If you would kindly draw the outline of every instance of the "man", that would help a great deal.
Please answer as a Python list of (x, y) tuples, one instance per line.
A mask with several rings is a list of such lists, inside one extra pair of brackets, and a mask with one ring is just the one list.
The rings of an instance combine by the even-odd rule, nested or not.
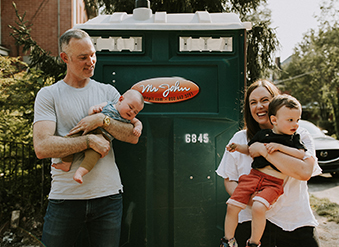
[[(73, 246), (81, 231), (88, 232), (88, 239), (93, 246), (118, 247), (120, 235), (122, 211), (122, 186), (112, 147), (109, 142), (101, 135), (93, 134), (71, 138), (61, 138), (63, 136), (81, 131), (85, 134), (98, 127), (102, 127), (116, 139), (135, 144), (139, 141), (133, 133), (133, 125), (114, 120), (101, 113), (86, 116), (90, 107), (105, 101), (117, 102), (120, 96), (118, 92), (113, 86), (96, 82), (89, 77), (93, 76), (96, 60), (95, 49), (88, 34), (81, 30), (67, 30), (60, 38), (59, 43), (61, 52), (60, 56), (67, 66), (67, 73), (64, 79), (52, 85), (41, 89), (36, 97), (33, 131), (33, 141), (36, 154), (39, 159), (54, 157), (64, 157), (75, 153), (70, 173), (52, 168), (52, 184), (44, 223), (42, 241), (47, 247)], [(78, 184), (72, 179), (73, 171), (77, 169), (83, 158), (83, 151), (90, 147), (102, 155), (95, 168), (84, 179), (84, 184)]]

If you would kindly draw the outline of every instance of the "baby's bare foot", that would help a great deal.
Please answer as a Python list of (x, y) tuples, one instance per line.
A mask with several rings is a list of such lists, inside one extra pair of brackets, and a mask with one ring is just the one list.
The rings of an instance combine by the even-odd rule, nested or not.
[(75, 173), (73, 177), (74, 180), (79, 183), (82, 184), (83, 182), (82, 176), (79, 174)]
[(86, 168), (82, 167), (79, 167), (76, 171), (73, 177), (73, 179), (77, 182), (81, 184), (83, 183), (83, 178), (81, 178), (89, 172)]
[(57, 169), (61, 169), (63, 171), (68, 172), (70, 169), (72, 162), (64, 162), (60, 163), (53, 163), (52, 166), (53, 167)]

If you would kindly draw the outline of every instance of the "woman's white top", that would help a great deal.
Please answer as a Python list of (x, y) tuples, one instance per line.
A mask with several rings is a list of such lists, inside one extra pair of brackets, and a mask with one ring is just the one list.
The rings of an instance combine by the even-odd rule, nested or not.
[[(287, 231), (292, 231), (303, 226), (317, 226), (318, 224), (314, 216), (310, 207), (307, 181), (301, 181), (291, 177), (288, 177), (284, 186), (284, 193), (271, 208), (271, 209), (266, 212), (266, 218), (276, 225)], [(239, 177), (250, 172), (253, 159), (249, 155), (245, 155), (238, 152), (228, 152), (225, 148), (225, 152), (217, 170), (216, 169), (217, 174), (225, 179), (227, 178), (231, 181), (238, 181)], [(300, 127), (297, 132), (307, 149), (304, 159), (312, 156), (315, 160), (312, 177), (321, 174), (321, 170), (317, 162), (313, 140), (307, 130)], [(247, 139), (246, 130), (242, 130), (234, 134), (234, 135), (228, 143), (247, 144), (249, 140)], [(248, 206), (239, 213), (239, 223), (252, 220), (251, 207)]]

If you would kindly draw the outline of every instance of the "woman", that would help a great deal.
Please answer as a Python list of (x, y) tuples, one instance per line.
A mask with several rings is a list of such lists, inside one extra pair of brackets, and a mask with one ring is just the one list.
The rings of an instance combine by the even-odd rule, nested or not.
[[(304, 160), (300, 160), (279, 152), (268, 154), (265, 146), (261, 143), (255, 143), (249, 147), (251, 157), (237, 152), (232, 153), (225, 151), (223, 158), (216, 172), (219, 176), (223, 177), (226, 190), (230, 196), (236, 187), (239, 177), (244, 174), (249, 174), (251, 167), (252, 157), (263, 156), (283, 173), (289, 176), (284, 185), (284, 193), (266, 214), (267, 221), (265, 231), (261, 241), (261, 247), (287, 246), (291, 247), (296, 246), (300, 247), (305, 246), (319, 247), (315, 233), (315, 228), (318, 224), (314, 217), (309, 204), (309, 200), (307, 188), (307, 180), (313, 175), (319, 175), (321, 171), (316, 161), (314, 145), (309, 133), (304, 129), (298, 128), (298, 132), (307, 149)], [(257, 131), (261, 129), (272, 129), (272, 125), (269, 120), (268, 115), (268, 106), (272, 98), (280, 93), (279, 91), (273, 84), (266, 80), (258, 80), (249, 86), (245, 94), (244, 113), (245, 128), (234, 135), (229, 143), (247, 144)], [(249, 239), (251, 230), (251, 212), (249, 206), (246, 209), (241, 211), (239, 215), (239, 224), (236, 231), (235, 237), (240, 247), (246, 246), (246, 241)]]

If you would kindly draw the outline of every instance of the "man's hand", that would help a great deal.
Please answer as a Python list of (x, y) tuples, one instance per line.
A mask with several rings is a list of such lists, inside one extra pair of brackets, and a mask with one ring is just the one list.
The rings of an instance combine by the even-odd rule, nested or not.
[(98, 127), (102, 126), (103, 122), (104, 114), (99, 113), (93, 115), (87, 116), (80, 121), (76, 126), (71, 129), (71, 131), (66, 135), (68, 136), (72, 135), (81, 131), (83, 131), (83, 134), (81, 135), (84, 135)]
[(105, 157), (108, 153), (110, 150), (110, 142), (105, 139), (102, 134), (89, 134), (88, 136), (89, 140), (89, 144), (90, 148), (91, 148), (100, 154), (101, 154), (101, 158)]

